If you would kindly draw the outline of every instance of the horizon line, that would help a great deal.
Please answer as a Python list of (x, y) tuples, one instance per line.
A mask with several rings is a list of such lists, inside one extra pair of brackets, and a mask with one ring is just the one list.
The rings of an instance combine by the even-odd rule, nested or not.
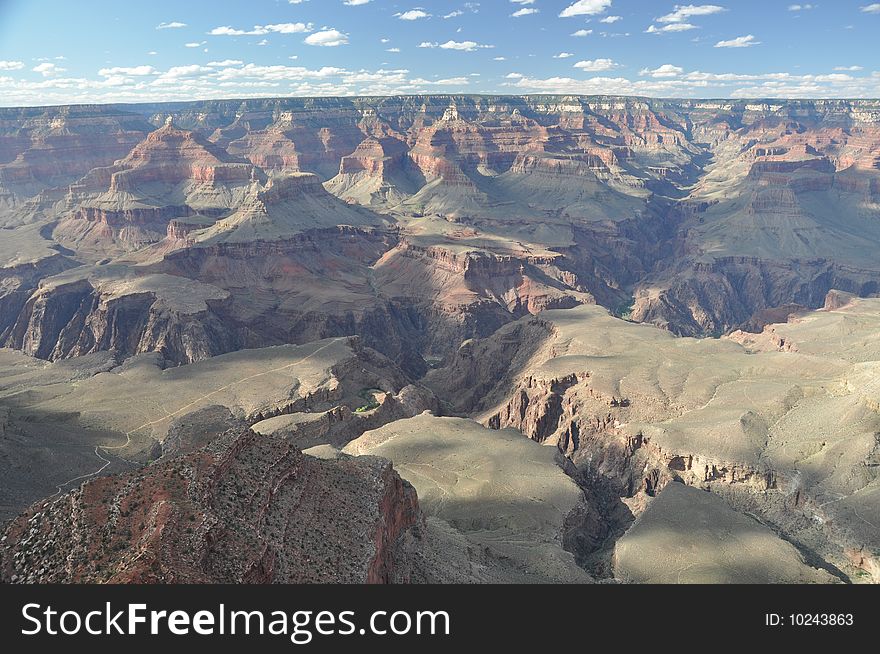
[(11, 109), (47, 109), (56, 108), (142, 106), (147, 105), (188, 105), (215, 102), (227, 102), (313, 100), (353, 100), (411, 98), (536, 98), (540, 97), (553, 98), (606, 98), (661, 102), (717, 102), (740, 103), (786, 103), (809, 102), (880, 102), (880, 97), (792, 97), (788, 98), (770, 97), (738, 98), (716, 96), (696, 97), (692, 98), (669, 96), (645, 96), (621, 94), (588, 94), (542, 93), (509, 94), (501, 93), (417, 93), (411, 94), (368, 95), (323, 95), (309, 96), (289, 95), (207, 98), (198, 98), (190, 100), (155, 100), (108, 102), (85, 102), (21, 105), (8, 105), (0, 104), (0, 111)]

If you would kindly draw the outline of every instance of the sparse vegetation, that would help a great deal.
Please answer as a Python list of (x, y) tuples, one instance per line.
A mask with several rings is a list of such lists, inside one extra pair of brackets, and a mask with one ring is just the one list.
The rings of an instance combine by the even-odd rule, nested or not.
[(355, 413), (365, 413), (374, 410), (380, 406), (380, 404), (375, 395), (382, 393), (381, 389), (364, 389), (357, 395), (367, 403), (355, 409)]

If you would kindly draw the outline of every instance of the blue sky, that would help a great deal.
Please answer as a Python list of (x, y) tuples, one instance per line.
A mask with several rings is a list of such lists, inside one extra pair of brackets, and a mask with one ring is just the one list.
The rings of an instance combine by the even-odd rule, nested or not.
[(484, 0), (480, 2), (368, 0), (151, 0), (147, 2), (96, 0), (0, 0), (0, 106), (101, 102), (130, 102), (300, 95), (374, 95), (430, 93), (504, 93), (621, 94), (666, 97), (880, 97), (880, 2), (829, 0), (810, 3), (770, 0), (716, 0), (709, 4), (678, 4), (657, 0)]

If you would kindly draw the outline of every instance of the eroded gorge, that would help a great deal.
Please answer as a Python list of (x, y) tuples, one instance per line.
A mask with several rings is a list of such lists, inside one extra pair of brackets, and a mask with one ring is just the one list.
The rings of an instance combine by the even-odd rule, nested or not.
[(879, 582), (880, 565), (880, 101), (672, 101), (617, 97), (421, 97), (212, 101), (170, 105), (84, 106), (0, 110), (0, 515), (8, 523), (0, 554), (3, 581), (201, 582), (332, 581), (361, 582)]

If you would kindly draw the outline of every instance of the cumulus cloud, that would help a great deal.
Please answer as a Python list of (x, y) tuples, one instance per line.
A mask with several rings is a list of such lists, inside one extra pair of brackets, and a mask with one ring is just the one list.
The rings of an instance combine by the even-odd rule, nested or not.
[(140, 65), (142, 66), (128, 67), (120, 67), (104, 68), (99, 71), (99, 75), (106, 77), (119, 75), (130, 76), (147, 76), (157, 74), (158, 71), (152, 66), (148, 65)]
[[(202, 98), (206, 99), (293, 96), (418, 95), (442, 88), (444, 92), (469, 89), (468, 76), (422, 79), (404, 68), (351, 70), (331, 66), (314, 69), (300, 66), (243, 64), (238, 60), (223, 60), (204, 65), (193, 64), (177, 66), (151, 75), (131, 76), (121, 67), (104, 71), (109, 75), (91, 79), (66, 77), (59, 74), (40, 78), (20, 79), (0, 75), (0, 104), (13, 106), (105, 102), (156, 102)], [(752, 74), (737, 72), (680, 71), (678, 65), (665, 64), (643, 69), (637, 78), (587, 70), (587, 74), (577, 78), (567, 76), (536, 78), (512, 72), (499, 83), (510, 92), (579, 95), (606, 94), (696, 98), (701, 97), (763, 98), (805, 97), (830, 98), (839, 97), (868, 98), (880, 96), (880, 73), (859, 73), (855, 71), (796, 75), (784, 72)], [(606, 64), (593, 63), (577, 70), (603, 68)]]
[(338, 47), (349, 43), (348, 35), (341, 32), (335, 29), (324, 29), (309, 35), (304, 41), (307, 45), (325, 47)]
[(576, 37), (585, 37), (590, 35), (594, 32), (593, 31), (592, 29), (580, 29), (571, 34), (571, 36)]
[(266, 25), (257, 25), (249, 30), (237, 29), (230, 26), (221, 26), (213, 29), (207, 34), (217, 36), (236, 36), (259, 35), (267, 35), (273, 33), (288, 34), (309, 32), (314, 28), (311, 23), (286, 23)]
[(793, 4), (788, 6), (788, 11), (796, 12), (814, 9), (815, 5), (809, 4)]
[(511, 14), (511, 17), (520, 17), (539, 13), (539, 10), (535, 8), (521, 8)]
[(670, 78), (679, 76), (684, 72), (683, 68), (669, 64), (665, 64), (655, 69), (642, 69), (639, 74), (643, 76), (649, 76), (655, 78)]
[(46, 77), (49, 77), (66, 72), (66, 69), (58, 67), (56, 64), (47, 62), (36, 65), (31, 71), (36, 72)]
[(623, 20), (621, 16), (613, 15), (611, 16), (607, 16), (599, 20), (600, 23), (611, 24)]
[(799, 98), (806, 97), (829, 98), (842, 97), (865, 98), (875, 97), (880, 91), (880, 73), (872, 76), (858, 78), (848, 75), (793, 75), (785, 72), (764, 74), (716, 73), (693, 71), (672, 76), (655, 78), (649, 75), (639, 80), (631, 80), (624, 77), (611, 77), (603, 76), (580, 79), (566, 77), (532, 78), (518, 74), (509, 77), (504, 85), (520, 92), (583, 95), (640, 95), (658, 97), (705, 97), (756, 98)]
[(676, 5), (671, 13), (667, 14), (656, 19), (659, 23), (675, 23), (688, 22), (690, 18), (697, 16), (703, 16), (715, 14), (726, 11), (726, 8), (718, 5)]
[(187, 27), (187, 23), (178, 22), (164, 22), (159, 24), (156, 28), (157, 30), (170, 29), (178, 29)]
[(0, 60), (0, 71), (10, 71), (19, 70), (24, 68), (24, 63), (20, 61), (14, 61)]
[(350, 6), (359, 6), (367, 4), (371, 2), (371, 0), (344, 0), (343, 4)]
[(873, 3), (868, 5), (860, 7), (860, 11), (865, 13), (869, 13), (880, 14), (880, 3)]
[(754, 46), (760, 44), (753, 35), (745, 35), (729, 40), (722, 40), (715, 44), (714, 48), (744, 48)]
[(575, 55), (572, 53), (566, 52), (562, 52), (554, 56), (554, 58), (559, 59), (563, 59), (572, 57)]
[(403, 21), (414, 21), (416, 20), (429, 18), (433, 16), (422, 8), (418, 8), (399, 13), (393, 15)]
[(661, 26), (660, 28), (654, 25), (649, 26), (645, 33), (656, 34), (674, 32), (680, 32), (698, 29), (698, 26), (688, 23), (672, 23)]
[(451, 50), (470, 52), (480, 49), (485, 49), (494, 48), (494, 45), (479, 44), (473, 41), (467, 41), (459, 42), (451, 40), (441, 44), (436, 42), (423, 42), (417, 47), (422, 48), (437, 48)]
[(611, 70), (620, 66), (611, 59), (601, 58), (600, 59), (580, 61), (574, 64), (574, 68), (575, 68), (589, 72), (597, 72)]
[(584, 15), (597, 15), (603, 13), (609, 9), (612, 4), (612, 0), (578, 0), (563, 10), (558, 17), (572, 17)]
[(196, 75), (200, 73), (205, 73), (212, 72), (211, 68), (195, 64), (190, 65), (175, 66), (162, 73), (157, 81), (168, 80), (175, 80)]

